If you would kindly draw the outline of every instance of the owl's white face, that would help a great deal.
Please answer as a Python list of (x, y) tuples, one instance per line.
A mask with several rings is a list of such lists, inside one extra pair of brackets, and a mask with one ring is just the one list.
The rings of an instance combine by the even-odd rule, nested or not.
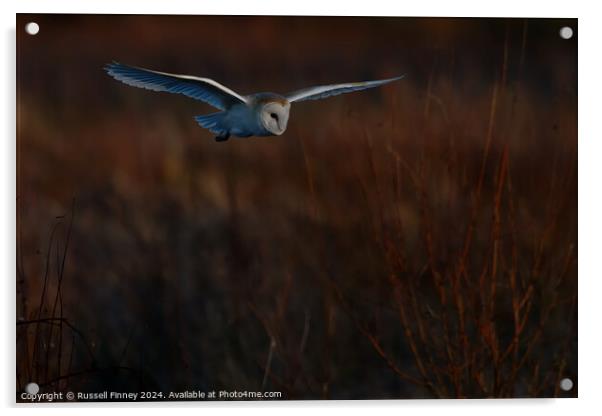
[(264, 128), (272, 134), (277, 135), (283, 134), (286, 129), (288, 121), (290, 108), (290, 102), (268, 102), (260, 108), (260, 119)]

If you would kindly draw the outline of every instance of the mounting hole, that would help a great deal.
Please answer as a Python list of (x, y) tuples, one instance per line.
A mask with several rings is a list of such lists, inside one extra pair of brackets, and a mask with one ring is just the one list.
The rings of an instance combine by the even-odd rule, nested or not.
[(29, 394), (34, 395), (38, 393), (40, 389), (38, 384), (33, 382), (29, 382), (25, 387), (25, 392)]
[(40, 28), (38, 24), (34, 22), (30, 22), (25, 25), (25, 31), (30, 35), (35, 35), (39, 32)]
[(560, 388), (564, 391), (570, 391), (573, 387), (573, 381), (569, 378), (565, 378), (560, 381)]
[(567, 26), (564, 26), (566, 27), (562, 27), (559, 31), (559, 34), (561, 38), (567, 40), (573, 37), (573, 31), (571, 27)]

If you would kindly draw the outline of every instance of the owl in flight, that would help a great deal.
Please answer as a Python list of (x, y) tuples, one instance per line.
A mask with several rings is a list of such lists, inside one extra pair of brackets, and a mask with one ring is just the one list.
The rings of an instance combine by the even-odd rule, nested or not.
[(184, 75), (172, 74), (135, 67), (113, 62), (104, 68), (110, 76), (128, 85), (158, 91), (182, 94), (207, 103), (221, 111), (214, 113), (195, 117), (198, 124), (216, 134), (215, 141), (226, 141), (231, 135), (241, 137), (282, 135), (287, 128), (291, 103), (309, 100), (315, 100), (346, 93), (377, 87), (403, 78), (403, 76), (380, 80), (316, 86), (303, 89), (284, 95), (266, 92), (243, 96), (211, 79)]

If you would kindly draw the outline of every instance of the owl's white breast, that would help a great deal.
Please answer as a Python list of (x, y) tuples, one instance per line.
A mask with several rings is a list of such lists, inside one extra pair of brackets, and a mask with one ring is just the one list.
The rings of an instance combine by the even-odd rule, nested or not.
[(262, 125), (258, 116), (258, 109), (244, 104), (236, 104), (228, 110), (224, 121), (228, 126), (231, 134), (242, 137), (253, 136), (261, 136), (269, 134)]

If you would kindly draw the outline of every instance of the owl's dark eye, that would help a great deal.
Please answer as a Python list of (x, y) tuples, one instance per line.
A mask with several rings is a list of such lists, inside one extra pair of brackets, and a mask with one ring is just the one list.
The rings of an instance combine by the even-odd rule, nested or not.
[(278, 115), (276, 113), (272, 113), (271, 112), (270, 117), (276, 120), (278, 120)]

